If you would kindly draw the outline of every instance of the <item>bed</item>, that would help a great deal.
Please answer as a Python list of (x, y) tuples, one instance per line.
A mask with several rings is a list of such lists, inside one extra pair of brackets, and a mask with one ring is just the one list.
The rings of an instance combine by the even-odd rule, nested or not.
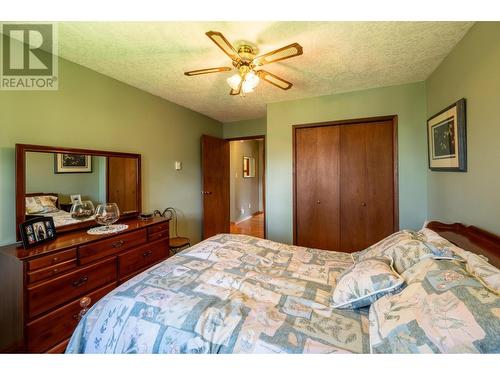
[(78, 224), (84, 221), (89, 221), (94, 220), (94, 216), (81, 219), (76, 219), (71, 216), (70, 212), (61, 209), (59, 199), (59, 194), (55, 193), (27, 193), (25, 196), (25, 215), (27, 219), (40, 216), (52, 217), (56, 228), (74, 224)]
[[(421, 231), (400, 231), (362, 251), (352, 254), (298, 247), (242, 235), (217, 235), (189, 248), (127, 281), (95, 304), (80, 321), (68, 345), (65, 353), (500, 353), (500, 271), (481, 256), (460, 248), (428, 228)], [(355, 308), (334, 308), (335, 296), (345, 275), (353, 272), (360, 265), (377, 259), (391, 259), (391, 270), (403, 281), (388, 293), (371, 293), (369, 305)], [(360, 288), (349, 287), (349, 294), (364, 293)], [(380, 275), (372, 275), (369, 281), (384, 282)], [(363, 278), (363, 272), (354, 277), (354, 285)]]

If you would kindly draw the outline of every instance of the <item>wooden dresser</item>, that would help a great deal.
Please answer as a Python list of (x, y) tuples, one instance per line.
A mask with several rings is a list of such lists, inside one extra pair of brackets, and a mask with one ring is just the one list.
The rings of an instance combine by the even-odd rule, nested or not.
[(64, 351), (71, 335), (78, 322), (82, 310), (90, 300), (89, 307), (120, 284), (169, 256), (169, 219), (155, 218), (148, 221), (133, 219), (120, 222), (129, 225), (128, 229), (116, 234), (95, 236), (89, 235), (83, 230), (62, 234), (53, 241), (28, 249), (14, 245), (0, 247), (0, 286), (1, 290), (0, 321), (1, 338), (0, 351), (7, 352), (52, 353), (60, 353)]

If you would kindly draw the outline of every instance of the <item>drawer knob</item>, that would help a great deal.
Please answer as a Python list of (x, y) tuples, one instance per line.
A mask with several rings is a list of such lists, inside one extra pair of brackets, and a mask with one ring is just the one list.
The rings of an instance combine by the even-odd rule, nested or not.
[(77, 288), (85, 284), (88, 280), (88, 276), (82, 276), (81, 278), (72, 282), (72, 286), (76, 288)]
[(88, 308), (91, 302), (91, 298), (86, 296), (87, 297), (83, 297), (80, 301), (80, 307), (84, 308)]
[(58, 257), (54, 257), (53, 259), (53, 263), (57, 262), (59, 259)]
[(74, 315), (73, 318), (79, 321), (83, 318), (84, 315), (88, 312), (90, 304), (91, 304), (91, 298), (89, 297), (83, 297), (80, 301), (80, 307), (82, 307), (82, 308), (79, 313)]
[(60, 271), (56, 268), (54, 268), (52, 272), (53, 272), (53, 274), (59, 273), (57, 272)]
[(143, 254), (144, 257), (150, 256), (152, 253), (152, 252), (153, 251), (149, 250), (144, 253)]
[(123, 240), (120, 240), (115, 242), (112, 244), (113, 249), (114, 248), (118, 248), (124, 245), (124, 241)]

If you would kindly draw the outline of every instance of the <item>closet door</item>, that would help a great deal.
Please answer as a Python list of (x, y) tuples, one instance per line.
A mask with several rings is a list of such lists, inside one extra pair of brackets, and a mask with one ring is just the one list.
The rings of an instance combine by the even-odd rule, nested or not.
[(394, 232), (395, 227), (394, 206), (394, 164), (393, 121), (381, 121), (372, 123), (341, 125), (340, 129), (341, 165), (341, 190), (340, 211), (342, 227), (341, 232), (341, 250), (350, 252), (361, 250), (371, 245)]
[(339, 162), (339, 129), (335, 126), (326, 126), (322, 127), (300, 128), (295, 129), (295, 216), (295, 244), (304, 246), (330, 250), (339, 250), (340, 242)]

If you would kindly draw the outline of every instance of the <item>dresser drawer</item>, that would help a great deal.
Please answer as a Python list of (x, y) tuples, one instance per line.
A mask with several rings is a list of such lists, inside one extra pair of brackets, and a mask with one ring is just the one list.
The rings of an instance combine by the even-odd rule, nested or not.
[(87, 245), (80, 246), (78, 250), (79, 254), (80, 264), (87, 264), (96, 260), (109, 256), (138, 245), (145, 243), (147, 240), (146, 229), (136, 231), (116, 236), (114, 237), (91, 243)]
[(169, 221), (158, 224), (148, 227), (148, 234), (152, 235), (151, 234), (163, 231), (168, 231), (169, 227)]
[(153, 243), (142, 246), (136, 249), (131, 250), (118, 256), (119, 272), (119, 278), (123, 278), (137, 271), (147, 267), (163, 259), (167, 258), (168, 254), (168, 241), (158, 241)]
[(150, 241), (154, 241), (162, 239), (168, 239), (169, 237), (169, 232), (167, 231), (163, 231), (159, 232), (151, 233), (148, 235)]
[(72, 260), (76, 260), (76, 256), (77, 252), (75, 247), (72, 249), (59, 252), (53, 254), (40, 257), (30, 261), (28, 261), (28, 271), (34, 271), (43, 268), (51, 266), (65, 261)]
[[(27, 325), (27, 344), (28, 352), (33, 353), (41, 353), (58, 346), (72, 334), (78, 322), (78, 315), (82, 308), (80, 305), (80, 298), (36, 320)], [(91, 298), (91, 305), (92, 305), (116, 287), (116, 283), (112, 283), (89, 294), (84, 295)]]
[(74, 259), (59, 263), (55, 265), (37, 270), (38, 271), (28, 272), (28, 283), (32, 283), (43, 280), (70, 270), (77, 267), (77, 263), (76, 258)]
[(45, 354), (64, 354), (68, 344), (69, 344), (70, 339), (69, 338), (61, 342), (55, 346), (46, 351)]
[(41, 283), (27, 288), (27, 312), (30, 319), (55, 307), (77, 298), (99, 287), (116, 281), (116, 260), (113, 258), (102, 261), (87, 267), (83, 267), (67, 274), (57, 277), (52, 280)]

